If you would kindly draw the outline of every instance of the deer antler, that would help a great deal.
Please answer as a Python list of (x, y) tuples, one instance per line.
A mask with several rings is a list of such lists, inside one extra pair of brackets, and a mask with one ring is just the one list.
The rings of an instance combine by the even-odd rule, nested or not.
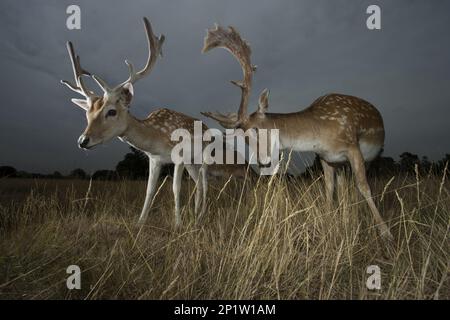
[(236, 128), (239, 123), (238, 118), (238, 114), (236, 113), (231, 113), (223, 114), (216, 112), (201, 112), (201, 114), (205, 116), (213, 119), (220, 123), (223, 128), (230, 129)]
[(136, 72), (133, 65), (130, 61), (126, 60), (125, 61), (129, 69), (129, 78), (125, 81), (117, 86), (113, 89), (109, 88), (105, 81), (99, 77), (95, 75), (93, 77), (105, 93), (117, 90), (121, 88), (128, 83), (133, 84), (150, 73), (151, 70), (155, 64), (158, 56), (161, 55), (162, 57), (162, 45), (165, 39), (164, 35), (160, 35), (160, 37), (156, 37), (153, 32), (152, 27), (148, 19), (145, 16), (143, 19), (147, 38), (148, 50), (149, 51), (147, 60), (146, 64), (142, 70)]
[(238, 114), (234, 113), (228, 114), (226, 115), (218, 113), (206, 112), (202, 114), (215, 120), (223, 125), (225, 124), (229, 127), (236, 127), (241, 123), (245, 122), (248, 118), (247, 109), (252, 83), (252, 76), (257, 67), (251, 64), (251, 50), (249, 44), (243, 39), (242, 39), (237, 30), (230, 26), (227, 30), (217, 25), (215, 25), (215, 28), (207, 30), (207, 34), (204, 41), (204, 46), (201, 52), (205, 53), (214, 48), (223, 48), (228, 50), (239, 62), (243, 71), (244, 79), (241, 81), (230, 81), (241, 89), (241, 99)]
[(86, 75), (90, 76), (91, 74), (87, 71), (82, 68), (80, 62), (80, 56), (76, 55), (74, 50), (72, 42), (67, 42), (66, 45), (68, 51), (72, 66), (75, 82), (75, 84), (69, 83), (71, 82), (65, 80), (61, 80), (61, 83), (65, 85), (74, 91), (86, 97), (88, 100), (94, 98), (94, 93), (86, 88), (83, 81), (82, 76)]
[(128, 80), (118, 86), (121, 86), (128, 82), (133, 84), (140, 79), (147, 75), (151, 70), (156, 62), (158, 56), (162, 56), (162, 46), (166, 37), (163, 35), (156, 37), (153, 32), (152, 27), (148, 19), (145, 16), (143, 19), (146, 32), (148, 48), (149, 52), (147, 62), (144, 68), (138, 72), (135, 72), (134, 69), (133, 64), (127, 60), (125, 62), (129, 68), (130, 75)]

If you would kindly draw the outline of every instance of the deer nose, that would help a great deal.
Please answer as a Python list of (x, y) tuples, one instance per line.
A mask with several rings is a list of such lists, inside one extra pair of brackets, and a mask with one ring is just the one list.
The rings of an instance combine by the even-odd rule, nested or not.
[(80, 148), (85, 149), (86, 149), (89, 142), (89, 137), (85, 136), (86, 135), (81, 135), (78, 140), (78, 144)]

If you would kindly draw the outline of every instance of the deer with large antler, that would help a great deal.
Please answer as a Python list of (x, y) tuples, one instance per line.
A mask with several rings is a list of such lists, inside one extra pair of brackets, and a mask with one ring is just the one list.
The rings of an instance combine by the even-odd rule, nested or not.
[(269, 92), (266, 88), (259, 97), (259, 104), (256, 112), (248, 115), (247, 108), (252, 86), (252, 77), (256, 67), (251, 64), (251, 50), (249, 45), (232, 26), (226, 29), (216, 25), (213, 29), (208, 30), (204, 42), (203, 53), (215, 48), (225, 48), (237, 59), (243, 70), (244, 79), (240, 81), (231, 81), (241, 89), (241, 98), (238, 113), (223, 114), (215, 112), (202, 112), (202, 114), (217, 121), (225, 128), (258, 129), (279, 129), (280, 148), (296, 151), (309, 152), (314, 152), (319, 155), (324, 172), (327, 199), (330, 204), (332, 200), (335, 186), (335, 165), (344, 162), (350, 162), (358, 187), (368, 204), (382, 236), (392, 239), (390, 231), (381, 216), (373, 200), (366, 175), (365, 162), (370, 161), (377, 157), (383, 148), (385, 135), (383, 120), (378, 110), (368, 102), (356, 97), (340, 94), (328, 94), (317, 99), (307, 108), (301, 111), (293, 113), (267, 113)]
[[(161, 52), (164, 36), (156, 37), (153, 33), (151, 25), (147, 18), (143, 18), (147, 39), (149, 53), (145, 67), (137, 73), (132, 64), (126, 60), (130, 75), (126, 81), (114, 87), (108, 86), (106, 82), (98, 76), (92, 75), (92, 77), (104, 92), (102, 97), (87, 89), (82, 76), (91, 76), (89, 72), (81, 67), (79, 56), (75, 55), (72, 43), (68, 42), (67, 47), (72, 66), (75, 82), (61, 81), (72, 90), (84, 96), (84, 99), (72, 99), (71, 101), (86, 111), (88, 125), (78, 141), (79, 148), (88, 149), (117, 137), (147, 154), (149, 158), (149, 176), (144, 205), (139, 220), (140, 224), (145, 222), (151, 207), (162, 165), (171, 162), (171, 152), (176, 142), (171, 140), (171, 133), (176, 129), (183, 128), (193, 134), (196, 119), (169, 109), (159, 109), (154, 111), (144, 120), (137, 119), (129, 113), (130, 104), (134, 93), (133, 84), (150, 73)], [(186, 169), (191, 177), (197, 184), (195, 199), (195, 212), (199, 212), (201, 203), (200, 217), (206, 209), (207, 174), (205, 165), (180, 163), (175, 165), (173, 181), (173, 189), (175, 200), (175, 222), (177, 226), (181, 223), (180, 210), (180, 192), (183, 170)], [(207, 130), (206, 125), (201, 130)]]

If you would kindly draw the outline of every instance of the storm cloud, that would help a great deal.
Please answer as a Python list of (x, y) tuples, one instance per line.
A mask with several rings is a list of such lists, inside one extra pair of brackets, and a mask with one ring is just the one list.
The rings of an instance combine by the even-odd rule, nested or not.
[[(128, 150), (128, 146), (115, 140), (89, 152), (78, 150), (76, 141), (86, 125), (85, 114), (69, 101), (76, 95), (60, 84), (59, 79), (71, 79), (71, 69), (65, 46), (67, 40), (72, 40), (85, 68), (114, 84), (124, 81), (128, 74), (124, 59), (129, 58), (138, 68), (145, 62), (146, 44), (141, 18), (147, 15), (156, 33), (165, 35), (164, 56), (157, 64), (151, 75), (136, 85), (132, 113), (138, 117), (144, 117), (157, 107), (167, 107), (202, 119), (210, 126), (219, 127), (199, 114), (204, 110), (236, 111), (240, 92), (228, 82), (242, 77), (239, 65), (225, 50), (215, 50), (205, 55), (200, 52), (206, 29), (216, 23), (235, 26), (250, 43), (253, 51), (253, 63), (258, 65), (249, 109), (254, 109), (260, 91), (267, 87), (271, 90), (269, 111), (290, 112), (306, 107), (320, 95), (333, 92), (355, 95), (372, 102), (383, 114), (386, 130), (385, 154), (394, 157), (405, 150), (435, 159), (450, 151), (450, 1), (429, 1), (376, 1), (382, 10), (382, 30), (372, 32), (366, 28), (366, 8), (375, 1), (331, 0), (282, 0), (248, 0), (216, 1), (206, 0), (174, 1), (139, 0), (131, 1), (24, 1), (2, 0), (0, 4), (0, 77), (1, 91), (0, 126), (1, 165), (11, 165), (23, 170), (45, 172), (57, 170), (64, 172), (79, 167), (91, 171), (102, 168), (112, 168)], [(81, 30), (67, 30), (66, 25), (66, 7), (77, 3), (81, 8)]]

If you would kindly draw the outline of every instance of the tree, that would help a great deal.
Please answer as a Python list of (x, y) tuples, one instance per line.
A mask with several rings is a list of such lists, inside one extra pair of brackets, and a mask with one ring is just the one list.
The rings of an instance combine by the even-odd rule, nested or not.
[(77, 179), (86, 179), (88, 176), (86, 172), (82, 169), (78, 168), (73, 170), (72, 170), (70, 174), (70, 177)]
[(432, 168), (433, 164), (429, 159), (427, 156), (423, 156), (420, 164), (420, 168), (421, 172), (426, 173), (428, 173)]
[(142, 152), (132, 147), (130, 147), (131, 152), (126, 154), (124, 157), (124, 159), (117, 164), (116, 169), (117, 174), (122, 178), (135, 179), (144, 179), (148, 177), (149, 168), (148, 157)]
[(368, 164), (368, 172), (370, 176), (391, 175), (395, 174), (397, 172), (398, 168), (398, 167), (394, 159), (390, 157), (386, 157), (380, 156), (378, 157)]
[(63, 177), (63, 176), (59, 171), (55, 171), (54, 173), (49, 176), (49, 178), (58, 179), (62, 179)]
[(439, 172), (442, 172), (444, 169), (446, 165), (447, 162), (450, 170), (450, 154), (446, 154), (442, 160), (438, 161), (438, 165), (437, 165)]
[(7, 177), (16, 177), (17, 173), (17, 171), (14, 167), (8, 166), (0, 166), (0, 178)]
[(403, 172), (407, 172), (414, 171), (415, 165), (420, 163), (419, 157), (417, 155), (409, 153), (410, 152), (405, 152), (400, 155), (400, 170)]

